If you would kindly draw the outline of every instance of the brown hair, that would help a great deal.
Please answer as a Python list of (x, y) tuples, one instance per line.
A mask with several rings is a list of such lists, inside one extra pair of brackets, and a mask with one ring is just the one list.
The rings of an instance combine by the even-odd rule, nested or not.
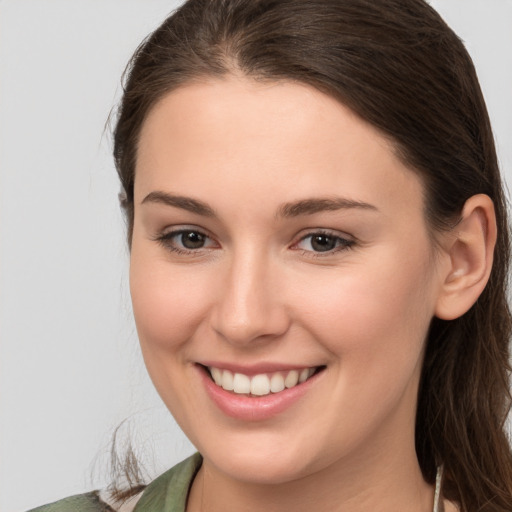
[(473, 307), (463, 316), (450, 322), (433, 319), (428, 338), (418, 401), (416, 428), (416, 452), (426, 481), (433, 483), (437, 464), (445, 463), (444, 497), (459, 503), (463, 511), (510, 511), (512, 502), (512, 456), (504, 425), (510, 406), (509, 375), (509, 343), (511, 319), (506, 297), (509, 255), (509, 238), (506, 207), (490, 123), (473, 64), (461, 41), (430, 6), (423, 0), (188, 0), (138, 47), (129, 65), (114, 134), (114, 156), (122, 187), (130, 241), (133, 218), (133, 191), (139, 132), (150, 109), (168, 92), (201, 77), (222, 77), (235, 71), (257, 80), (285, 80), (305, 83), (339, 100), (390, 138), (403, 161), (421, 176), (425, 185), (426, 215), (432, 230), (445, 228), (457, 219), (467, 198), (483, 192), (494, 201), (499, 234), (489, 283)]

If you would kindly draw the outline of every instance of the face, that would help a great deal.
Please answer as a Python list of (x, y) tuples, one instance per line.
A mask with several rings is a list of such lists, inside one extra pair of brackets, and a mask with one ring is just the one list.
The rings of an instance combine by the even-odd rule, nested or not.
[(414, 414), (424, 343), (440, 286), (433, 249), (423, 214), (422, 184), (417, 176), (399, 161), (386, 139), (340, 103), (310, 87), (285, 82), (264, 84), (234, 77), (187, 85), (169, 94), (154, 107), (142, 128), (136, 168), (135, 207), (130, 279), (134, 312), (143, 355), (150, 375), (165, 404), (209, 464), (226, 475), (246, 481), (286, 482), (338, 465), (367, 461), (394, 449), (414, 449)]

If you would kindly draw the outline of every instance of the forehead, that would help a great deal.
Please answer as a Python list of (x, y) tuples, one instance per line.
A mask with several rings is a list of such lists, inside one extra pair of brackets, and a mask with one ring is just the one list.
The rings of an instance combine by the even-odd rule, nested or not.
[(341, 103), (310, 86), (288, 82), (259, 83), (246, 78), (229, 77), (224, 79), (189, 84), (170, 93), (157, 103), (150, 112), (141, 130), (136, 169), (135, 200), (157, 188), (190, 195), (191, 191), (214, 198), (218, 193), (245, 201), (246, 206), (263, 198), (282, 202), (317, 195), (341, 194), (352, 199), (391, 205), (423, 202), (420, 178), (400, 161), (389, 142), (383, 135)]

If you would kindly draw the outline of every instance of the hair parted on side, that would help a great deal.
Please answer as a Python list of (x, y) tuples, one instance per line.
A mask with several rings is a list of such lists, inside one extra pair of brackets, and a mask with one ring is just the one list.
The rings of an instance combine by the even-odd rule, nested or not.
[(476, 194), (487, 194), (494, 202), (499, 232), (490, 280), (474, 306), (462, 317), (447, 322), (434, 317), (429, 334), (419, 392), (416, 426), (416, 451), (426, 481), (433, 483), (437, 464), (445, 464), (444, 497), (460, 504), (462, 512), (510, 512), (512, 503), (512, 453), (504, 425), (510, 408), (509, 349), (511, 318), (507, 300), (508, 267), (510, 254), (507, 210), (489, 118), (472, 61), (463, 44), (432, 7), (423, 0), (188, 0), (141, 44), (129, 63), (114, 133), (114, 158), (121, 182), (130, 242), (134, 209), (133, 195), (139, 133), (149, 112), (163, 96), (182, 85), (205, 78), (238, 73), (259, 81), (294, 81), (311, 86), (339, 100), (390, 139), (399, 157), (422, 178), (425, 187), (426, 217), (432, 232), (445, 229), (457, 220), (466, 200)]

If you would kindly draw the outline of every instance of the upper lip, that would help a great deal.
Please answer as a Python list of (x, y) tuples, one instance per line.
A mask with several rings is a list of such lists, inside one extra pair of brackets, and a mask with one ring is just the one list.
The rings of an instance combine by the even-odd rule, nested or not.
[(286, 372), (293, 370), (301, 370), (305, 368), (316, 368), (324, 365), (314, 364), (295, 364), (271, 362), (263, 362), (254, 364), (244, 365), (228, 362), (208, 360), (210, 361), (201, 361), (197, 363), (206, 367), (212, 367), (224, 370), (228, 370), (234, 373), (239, 373), (250, 376), (267, 373), (272, 373), (280, 371)]

